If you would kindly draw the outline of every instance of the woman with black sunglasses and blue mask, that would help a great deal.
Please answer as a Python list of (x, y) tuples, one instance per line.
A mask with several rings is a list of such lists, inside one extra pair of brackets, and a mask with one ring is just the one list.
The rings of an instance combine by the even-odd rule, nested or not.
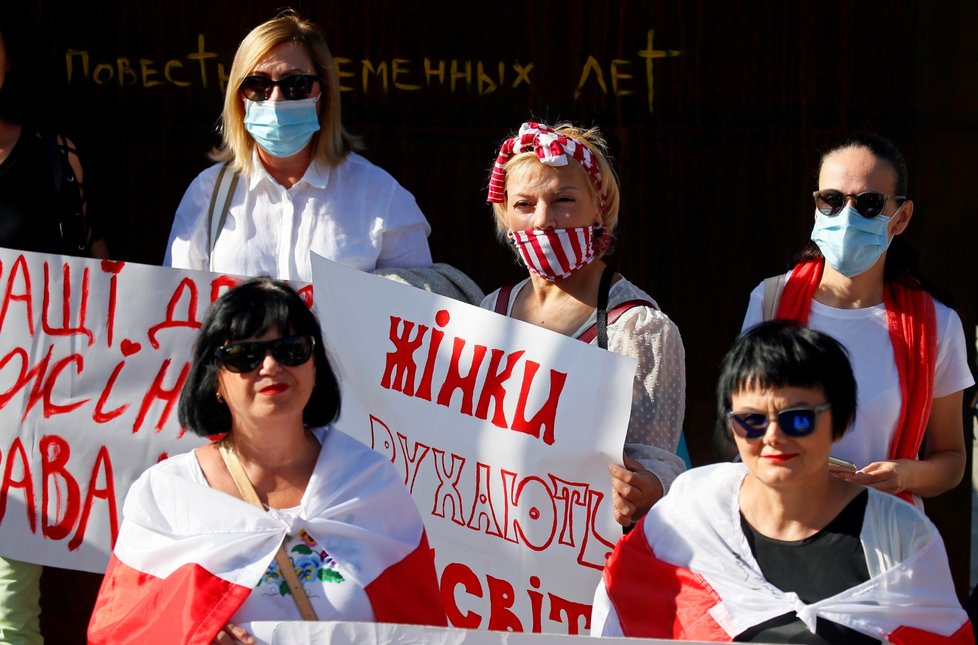
[(318, 322), (299, 295), (285, 283), (259, 277), (239, 285), (217, 300), (203, 320), (179, 403), (179, 420), (186, 429), (216, 441), (185, 454), (170, 457), (145, 472), (129, 489), (123, 511), (123, 520), (89, 628), (89, 643), (271, 643), (272, 620), (332, 620), (447, 625), (432, 558), (419, 512), (400, 476), (385, 457), (339, 431), (332, 424), (340, 411), (340, 390), (327, 356)]
[(770, 318), (790, 318), (832, 335), (848, 349), (859, 388), (859, 410), (852, 430), (835, 447), (832, 454), (855, 465), (855, 470), (838, 469), (837, 476), (900, 496), (922, 507), (921, 497), (937, 496), (960, 483), (966, 464), (962, 412), (962, 392), (974, 382), (967, 364), (964, 336), (959, 317), (918, 274), (914, 255), (901, 238), (915, 210), (908, 196), (906, 161), (894, 145), (880, 136), (867, 134), (854, 137), (822, 155), (814, 201), (812, 243), (789, 274), (767, 279), (753, 291), (743, 329)]
[(729, 642), (798, 643), (859, 645), (866, 643), (974, 643), (969, 621), (957, 599), (940, 533), (921, 511), (893, 496), (832, 476), (828, 457), (848, 433), (857, 409), (857, 386), (843, 347), (829, 335), (779, 319), (760, 324), (739, 338), (723, 360), (717, 389), (718, 431), (732, 436), (743, 463), (722, 463), (691, 470), (677, 478), (669, 492), (615, 548), (596, 592), (591, 624), (593, 635)]
[(241, 42), (230, 70), (221, 123), (223, 146), (211, 156), (219, 163), (203, 171), (191, 184), (177, 209), (163, 265), (243, 275), (269, 275), (281, 279), (311, 282), (310, 251), (362, 271), (429, 266), (432, 262), (427, 240), (431, 228), (412, 195), (384, 171), (354, 152), (359, 142), (342, 128), (338, 71), (319, 28), (290, 11), (253, 29)]

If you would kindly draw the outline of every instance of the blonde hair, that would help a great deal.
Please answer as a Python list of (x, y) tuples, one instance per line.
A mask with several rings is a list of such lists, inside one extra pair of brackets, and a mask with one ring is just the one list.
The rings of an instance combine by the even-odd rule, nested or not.
[[(568, 155), (568, 165), (573, 166), (585, 176), (590, 196), (600, 208), (604, 226), (613, 234), (617, 226), (619, 211), (620, 189), (618, 178), (608, 159), (607, 143), (598, 128), (583, 129), (565, 122), (552, 127), (556, 133), (567, 137), (586, 147), (591, 153), (598, 166), (602, 177), (602, 195), (599, 195), (592, 182), (588, 171)], [(511, 178), (521, 178), (530, 172), (544, 165), (532, 150), (514, 155), (504, 165), (507, 188)], [(505, 242), (508, 229), (506, 219), (508, 200), (492, 204), (498, 237)]]
[(242, 81), (271, 50), (282, 43), (295, 43), (302, 46), (312, 61), (315, 74), (321, 78), (322, 96), (325, 106), (319, 111), (320, 130), (314, 134), (311, 143), (314, 159), (335, 167), (352, 150), (359, 148), (359, 140), (348, 133), (342, 126), (339, 83), (333, 58), (319, 28), (313, 23), (303, 19), (292, 10), (288, 10), (251, 30), (240, 43), (231, 67), (221, 120), (222, 146), (211, 153), (211, 158), (217, 161), (230, 161), (233, 170), (246, 174), (252, 171), (254, 140), (248, 133), (243, 123), (245, 111), (243, 99), (239, 91)]

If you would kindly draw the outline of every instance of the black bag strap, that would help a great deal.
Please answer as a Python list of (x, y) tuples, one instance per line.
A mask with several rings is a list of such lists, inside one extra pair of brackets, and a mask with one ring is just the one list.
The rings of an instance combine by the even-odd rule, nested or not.
[[(651, 301), (642, 299), (634, 299), (622, 303), (614, 307), (607, 311), (607, 319), (606, 326), (614, 324), (620, 316), (634, 307), (643, 306), (657, 309), (655, 303)], [(598, 336), (598, 323), (596, 322), (579, 334), (577, 339), (588, 344)], [(598, 345), (605, 349), (607, 349), (607, 332), (604, 346)]]
[(605, 267), (599, 287), (598, 301), (596, 311), (596, 322), (579, 334), (577, 339), (588, 344), (597, 337), (599, 348), (608, 349), (607, 326), (615, 323), (622, 314), (635, 307), (642, 306), (658, 309), (654, 302), (643, 299), (634, 299), (623, 302), (607, 310), (610, 293), (610, 285), (615, 272), (611, 267)]
[(608, 313), (607, 309), (611, 282), (615, 272), (611, 266), (606, 266), (600, 279), (596, 313), (597, 341), (598, 346), (602, 349), (607, 349), (608, 343), (607, 331), (608, 319)]

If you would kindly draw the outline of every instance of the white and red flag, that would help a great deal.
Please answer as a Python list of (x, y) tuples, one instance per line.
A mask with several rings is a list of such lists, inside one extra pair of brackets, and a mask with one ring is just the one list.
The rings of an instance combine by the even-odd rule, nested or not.
[(676, 480), (668, 495), (656, 504), (640, 525), (619, 542), (603, 573), (603, 582), (597, 589), (592, 616), (592, 634), (728, 642), (751, 627), (792, 611), (813, 633), (819, 617), (891, 644), (974, 643), (971, 626), (955, 595), (943, 543), (935, 527), (916, 509), (896, 497), (870, 489), (861, 535), (871, 579), (844, 592), (807, 605), (796, 594), (776, 588), (764, 578), (741, 529), (738, 498), (746, 468), (741, 464), (719, 464), (690, 470)]
[[(151, 469), (133, 484), (125, 503), (123, 522), (89, 629), (89, 643), (209, 643), (240, 608), (268, 568), (285, 536), (302, 528), (317, 537), (330, 554), (344, 580), (356, 588), (351, 593), (365, 593), (376, 621), (418, 624), (446, 624), (423, 526), (411, 499), (393, 468), (382, 456), (331, 427), (316, 432), (323, 444), (319, 459), (301, 503), (301, 511), (291, 526), (284, 519), (204, 485), (193, 452), (173, 457)], [(295, 613), (278, 616), (280, 620), (301, 619), (289, 597), (283, 607)], [(320, 620), (348, 618), (325, 615), (317, 605)]]

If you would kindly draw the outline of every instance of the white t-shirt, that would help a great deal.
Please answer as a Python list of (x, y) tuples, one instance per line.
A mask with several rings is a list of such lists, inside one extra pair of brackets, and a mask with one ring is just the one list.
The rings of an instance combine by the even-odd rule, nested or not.
[[(832, 450), (833, 455), (854, 462), (859, 469), (872, 462), (888, 459), (902, 403), (898, 376), (883, 304), (859, 309), (841, 309), (828, 306), (813, 300), (808, 322), (810, 328), (829, 334), (841, 343), (848, 352), (857, 385), (857, 412), (854, 424)], [(963, 329), (960, 319), (954, 311), (935, 300), (938, 346), (934, 384), (934, 397), (939, 398), (963, 390), (975, 383), (968, 366)], [(752, 292), (741, 332), (763, 321), (764, 286), (762, 281)]]
[(247, 276), (268, 275), (280, 279), (311, 282), (310, 251), (364, 272), (386, 267), (409, 268), (432, 264), (427, 238), (431, 228), (412, 196), (385, 171), (352, 152), (335, 168), (313, 161), (300, 181), (288, 189), (274, 181), (255, 154), (253, 174), (241, 177), (231, 201), (228, 216), (215, 247), (213, 262), (209, 263), (209, 212), (211, 198), (222, 163), (202, 171), (190, 184), (175, 214), (163, 266), (212, 271)]

